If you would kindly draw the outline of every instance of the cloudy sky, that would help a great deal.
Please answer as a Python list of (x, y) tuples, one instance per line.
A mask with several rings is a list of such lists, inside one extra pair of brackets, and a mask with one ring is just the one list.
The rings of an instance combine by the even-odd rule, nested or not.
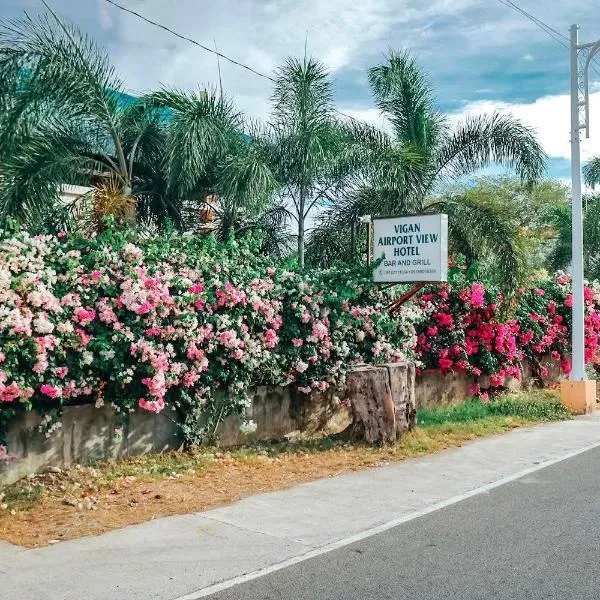
[[(471, 112), (510, 111), (536, 130), (550, 159), (550, 175), (561, 179), (569, 177), (569, 69), (568, 51), (522, 15), (495, 0), (117, 0), (122, 4), (182, 33), (268, 74), (288, 55), (302, 56), (306, 40), (309, 53), (325, 61), (335, 75), (338, 109), (371, 122), (382, 122), (372, 103), (366, 79), (366, 68), (380, 62), (387, 49), (410, 48), (429, 73), (435, 87), (439, 108), (455, 119)], [(105, 46), (130, 93), (137, 94), (162, 85), (190, 89), (218, 83), (216, 57), (109, 5), (105, 0), (51, 0), (55, 9)], [(514, 0), (518, 5), (568, 37), (569, 24), (580, 23), (582, 41), (600, 39), (600, 13), (597, 0)], [(221, 62), (223, 87), (234, 97), (238, 107), (251, 116), (267, 117), (270, 82), (228, 63)], [(592, 96), (591, 139), (583, 143), (583, 158), (600, 153), (600, 76)], [(10, 18), (43, 10), (41, 0), (0, 0), (0, 18)]]

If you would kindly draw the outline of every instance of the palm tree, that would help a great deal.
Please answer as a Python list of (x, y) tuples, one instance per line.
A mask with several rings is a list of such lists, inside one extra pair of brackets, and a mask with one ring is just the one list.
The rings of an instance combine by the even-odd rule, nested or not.
[(0, 140), (0, 154), (2, 177), (0, 184), (0, 217), (14, 215), (22, 219), (56, 203), (57, 189), (64, 183), (88, 184), (94, 176), (117, 182), (119, 191), (126, 197), (132, 194), (132, 166), (144, 129), (135, 131), (129, 154), (125, 150), (124, 133), (130, 112), (120, 101), (123, 86), (106, 58), (89, 39), (74, 28), (65, 24), (53, 13), (42, 16), (37, 22), (27, 16), (23, 20), (1, 22), (0, 27), (0, 75), (3, 112)]
[(91, 40), (50, 12), (37, 20), (28, 18), (0, 23), (0, 223), (10, 217), (37, 224), (59, 207), (57, 191), (63, 183), (91, 185), (97, 188), (91, 217), (95, 228), (106, 214), (152, 222), (162, 227), (169, 220), (182, 229), (194, 229), (207, 197), (217, 195), (233, 220), (257, 214), (270, 197), (275, 181), (261, 154), (259, 141), (242, 134), (245, 124), (228, 99), (214, 92), (187, 93), (175, 90), (163, 90), (138, 99), (128, 97), (108, 58)]
[[(600, 196), (586, 196), (583, 202), (583, 223), (584, 243), (583, 248), (585, 276), (589, 279), (600, 279)], [(556, 236), (552, 250), (548, 259), (548, 265), (551, 270), (567, 269), (570, 265), (572, 256), (572, 213), (570, 204), (553, 206), (546, 216), (547, 221), (555, 228)]]
[(313, 210), (324, 205), (330, 205), (337, 201), (337, 196), (361, 170), (361, 157), (364, 153), (369, 134), (373, 134), (372, 128), (353, 127), (337, 117), (333, 99), (333, 83), (323, 64), (305, 56), (302, 61), (291, 58), (278, 70), (272, 100), (272, 118), (269, 124), (270, 153), (270, 163), (281, 188), (276, 205), (289, 208), (289, 216), (296, 223), (298, 267), (303, 268), (305, 260), (306, 221)]
[(164, 154), (154, 159), (154, 168), (161, 166), (164, 179), (159, 184), (156, 196), (161, 197), (178, 213), (181, 229), (193, 230), (202, 225), (202, 209), (206, 208), (216, 214), (220, 237), (225, 238), (240, 232), (249, 222), (263, 214), (277, 186), (277, 182), (268, 163), (269, 156), (259, 131), (251, 127), (235, 109), (231, 101), (221, 93), (203, 91), (192, 93), (167, 89), (144, 96), (140, 101), (149, 112), (159, 111), (165, 123), (164, 134)]
[(593, 157), (589, 163), (585, 165), (583, 169), (584, 179), (585, 183), (589, 186), (595, 188), (600, 182), (600, 157)]
[[(322, 227), (337, 229), (339, 239), (348, 239), (352, 221), (360, 214), (383, 215), (436, 211), (448, 213), (451, 239), (454, 249), (473, 259), (483, 254), (493, 253), (503, 258), (503, 267), (509, 279), (516, 273), (519, 261), (519, 250), (507, 224), (492, 206), (475, 205), (456, 195), (439, 196), (439, 192), (443, 185), (456, 180), (490, 164), (497, 164), (512, 168), (524, 182), (536, 181), (544, 171), (545, 155), (531, 131), (511, 116), (498, 115), (470, 117), (452, 127), (434, 105), (432, 87), (423, 71), (409, 54), (391, 52), (384, 64), (369, 69), (369, 80), (377, 107), (389, 119), (393, 136), (380, 135), (384, 141), (379, 152), (372, 152), (371, 157), (376, 160), (367, 183), (359, 187), (350, 199), (339, 204), (323, 216)], [(400, 163), (399, 158), (408, 155), (413, 159)]]

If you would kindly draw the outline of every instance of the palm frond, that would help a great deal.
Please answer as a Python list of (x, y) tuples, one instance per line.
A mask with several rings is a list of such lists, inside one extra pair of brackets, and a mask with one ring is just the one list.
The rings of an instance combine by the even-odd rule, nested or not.
[(448, 214), (450, 250), (452, 254), (462, 254), (470, 264), (485, 259), (491, 265), (490, 275), (509, 292), (513, 292), (521, 281), (523, 273), (518, 231), (515, 227), (512, 213), (497, 205), (480, 201), (476, 202), (465, 196), (446, 197), (431, 203), (426, 207), (429, 211), (442, 212)]
[(243, 136), (241, 130), (243, 122), (241, 116), (234, 108), (230, 100), (214, 91), (201, 91), (194, 93), (166, 89), (146, 96), (142, 100), (147, 106), (164, 110), (168, 116), (168, 126), (167, 153), (165, 157), (168, 180), (169, 193), (178, 195), (183, 198), (192, 194), (197, 190), (203, 179), (215, 179), (214, 168), (226, 158), (233, 145)]
[(484, 115), (470, 117), (458, 125), (452, 133), (447, 135), (436, 152), (435, 167), (432, 178), (433, 184), (439, 176), (448, 175), (455, 178), (470, 174), (474, 171), (492, 164), (497, 164), (511, 168), (522, 180), (530, 182), (537, 181), (544, 173), (546, 155), (531, 130), (522, 124), (512, 116), (496, 113), (490, 116)]
[(588, 163), (583, 167), (584, 180), (587, 186), (594, 188), (600, 183), (600, 157), (595, 157)]
[(71, 25), (65, 24), (56, 16), (46, 14), (35, 20), (27, 16), (23, 19), (0, 21), (0, 72), (19, 70), (20, 83), (12, 109), (6, 122), (15, 128), (25, 119), (35, 118), (39, 110), (46, 111), (49, 104), (59, 108), (73, 118), (87, 123), (90, 128), (97, 127), (105, 130), (113, 145), (112, 152), (117, 155), (122, 178), (127, 178), (126, 166), (120, 143), (118, 128), (118, 116), (120, 111), (119, 96), (122, 85), (107, 57), (92, 40)]
[(372, 67), (368, 74), (376, 105), (393, 125), (397, 140), (404, 145), (410, 146), (427, 156), (435, 146), (437, 138), (445, 126), (445, 119), (435, 108), (433, 97), (433, 90), (427, 76), (409, 52), (392, 52), (388, 54), (384, 64)]

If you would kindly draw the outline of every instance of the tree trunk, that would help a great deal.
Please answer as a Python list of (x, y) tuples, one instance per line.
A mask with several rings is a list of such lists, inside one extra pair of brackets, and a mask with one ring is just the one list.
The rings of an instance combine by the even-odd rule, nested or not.
[(304, 267), (304, 248), (305, 226), (305, 217), (304, 213), (305, 207), (305, 193), (303, 188), (301, 188), (298, 209), (298, 253), (298, 266), (301, 271)]
[(346, 389), (352, 412), (352, 425), (343, 433), (353, 439), (360, 439), (370, 443), (394, 443), (405, 432), (413, 428), (416, 420), (415, 399), (415, 369), (413, 364), (404, 363), (379, 366), (367, 366), (353, 370), (347, 376)]

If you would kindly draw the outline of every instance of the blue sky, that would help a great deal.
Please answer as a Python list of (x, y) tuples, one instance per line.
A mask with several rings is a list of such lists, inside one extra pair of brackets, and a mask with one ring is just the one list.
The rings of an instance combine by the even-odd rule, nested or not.
[[(432, 77), (440, 109), (456, 120), (469, 113), (502, 110), (512, 113), (536, 130), (549, 158), (549, 176), (563, 179), (569, 175), (568, 51), (523, 16), (494, 0), (222, 0), (119, 0), (123, 4), (198, 40), (269, 74), (288, 55), (302, 56), (306, 39), (311, 54), (327, 62), (336, 80), (338, 107), (356, 117), (385, 126), (372, 103), (366, 79), (366, 68), (379, 62), (388, 49), (410, 48)], [(164, 84), (185, 89), (215, 85), (218, 80), (215, 56), (122, 12), (102, 0), (53, 0), (53, 6), (105, 47), (130, 92), (136, 94)], [(600, 11), (596, 0), (520, 0), (516, 3), (567, 36), (570, 23), (580, 23), (582, 41), (600, 39)], [(268, 117), (269, 82), (222, 61), (223, 86), (248, 115), (259, 118)], [(600, 153), (600, 77), (592, 97), (592, 138), (583, 144), (583, 158)], [(43, 10), (40, 0), (1, 0), (0, 17), (14, 17)]]

